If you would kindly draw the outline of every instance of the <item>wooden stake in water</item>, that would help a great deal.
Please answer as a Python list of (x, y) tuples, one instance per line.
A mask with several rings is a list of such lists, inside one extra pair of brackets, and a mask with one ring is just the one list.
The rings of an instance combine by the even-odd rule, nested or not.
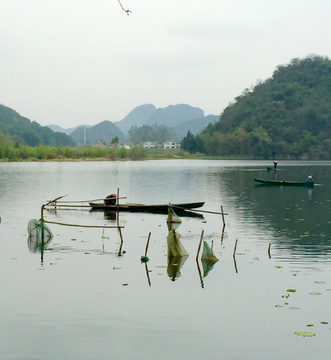
[(271, 257), (270, 250), (271, 246), (271, 243), (269, 243), (268, 248), (268, 253), (270, 259)]
[(147, 240), (145, 252), (145, 256), (147, 256), (147, 253), (150, 239), (151, 235), (151, 232), (149, 232), (148, 239)]
[(235, 256), (237, 245), (238, 240), (236, 239), (234, 248), (233, 257), (235, 257)]
[(196, 259), (198, 259), (198, 257), (200, 250), (203, 236), (204, 232), (204, 230), (202, 230), (201, 233), (200, 239), (197, 252)]
[(221, 206), (221, 212), (223, 224), (223, 231), (222, 229), (223, 233), (225, 228), (226, 224), (225, 226), (225, 221), (223, 209), (223, 206)]

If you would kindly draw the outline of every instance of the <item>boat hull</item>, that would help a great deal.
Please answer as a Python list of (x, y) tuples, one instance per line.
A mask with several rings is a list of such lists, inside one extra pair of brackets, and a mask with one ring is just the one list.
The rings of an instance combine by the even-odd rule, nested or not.
[(295, 186), (312, 187), (314, 186), (314, 182), (303, 182), (285, 181), (271, 180), (259, 179), (255, 179), (253, 180), (261, 184), (265, 185), (284, 186)]
[[(167, 214), (168, 212), (168, 204), (155, 204), (151, 205), (143, 204), (128, 204), (108, 205), (104, 205), (103, 203), (91, 202), (89, 204), (93, 210), (114, 211), (140, 212), (158, 213), (162, 213)], [(196, 202), (194, 203), (190, 203), (170, 204), (173, 209), (174, 209), (176, 213), (185, 212), (186, 210), (190, 210), (204, 206), (204, 202)]]

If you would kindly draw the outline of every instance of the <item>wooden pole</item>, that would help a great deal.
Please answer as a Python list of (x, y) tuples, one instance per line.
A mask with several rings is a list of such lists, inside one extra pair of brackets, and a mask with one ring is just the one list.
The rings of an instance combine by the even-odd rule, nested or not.
[(44, 221), (44, 215), (43, 217), (44, 210), (44, 206), (46, 205), (42, 205), (41, 208), (41, 219), (40, 220)]
[(116, 200), (117, 210), (119, 209), (119, 188), (117, 188), (117, 196)]
[(270, 250), (271, 246), (271, 243), (269, 243), (268, 248), (268, 253), (270, 259), (271, 257)]
[(118, 226), (118, 230), (120, 235), (121, 241), (121, 245), (123, 243), (123, 239), (122, 235), (121, 228), (122, 227)]
[(225, 226), (225, 221), (223, 209), (223, 206), (221, 206), (221, 212), (223, 224), (223, 230), (221, 231), (224, 231), (226, 224)]
[(203, 236), (204, 232), (204, 230), (202, 230), (201, 233), (200, 239), (197, 252), (196, 259), (197, 261), (198, 257), (200, 250)]
[(237, 249), (237, 244), (238, 240), (236, 239), (234, 248), (233, 257), (235, 257), (236, 247)]
[(118, 226), (112, 225), (114, 226), (98, 225), (89, 225), (73, 224), (57, 222), (50, 221), (44, 220), (42, 220), (46, 223), (61, 225), (68, 226), (77, 227), (94, 228), (124, 228), (124, 226)]
[(151, 233), (152, 232), (149, 232), (148, 239), (147, 240), (145, 252), (145, 256), (147, 256), (147, 253), (150, 239)]

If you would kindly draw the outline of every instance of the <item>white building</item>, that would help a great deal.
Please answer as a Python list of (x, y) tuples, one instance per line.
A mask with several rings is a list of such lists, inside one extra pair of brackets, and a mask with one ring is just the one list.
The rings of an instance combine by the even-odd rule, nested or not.
[(177, 149), (181, 148), (181, 144), (179, 143), (174, 142), (170, 141), (171, 142), (167, 142), (163, 143), (164, 148), (169, 149)]
[(155, 148), (155, 143), (153, 142), (144, 142), (143, 145), (144, 148), (147, 149)]

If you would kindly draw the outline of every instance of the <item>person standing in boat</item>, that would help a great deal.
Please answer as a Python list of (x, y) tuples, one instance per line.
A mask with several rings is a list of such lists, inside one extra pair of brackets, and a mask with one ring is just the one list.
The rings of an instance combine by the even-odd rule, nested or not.
[(314, 183), (314, 181), (311, 175), (307, 177), (305, 181), (307, 183)]
[(104, 204), (105, 206), (110, 205), (116, 205), (116, 194), (110, 194), (112, 195), (108, 195), (104, 200)]

